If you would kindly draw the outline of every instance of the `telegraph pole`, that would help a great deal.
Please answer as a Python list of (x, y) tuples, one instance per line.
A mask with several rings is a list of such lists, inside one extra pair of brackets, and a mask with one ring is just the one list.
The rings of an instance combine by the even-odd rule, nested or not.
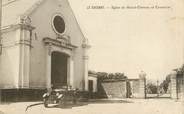
[(157, 97), (159, 97), (159, 82), (157, 78)]

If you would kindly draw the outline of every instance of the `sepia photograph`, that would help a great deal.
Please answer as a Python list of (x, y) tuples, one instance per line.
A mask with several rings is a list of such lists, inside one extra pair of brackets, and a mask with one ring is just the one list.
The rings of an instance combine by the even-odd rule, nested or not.
[(184, 12), (184, 0), (0, 0), (0, 98), (0, 114), (184, 114)]

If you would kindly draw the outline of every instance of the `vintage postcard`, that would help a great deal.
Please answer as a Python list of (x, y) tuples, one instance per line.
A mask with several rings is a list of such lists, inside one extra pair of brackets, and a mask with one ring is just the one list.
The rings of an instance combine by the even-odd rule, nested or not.
[(0, 0), (0, 98), (0, 114), (97, 114), (184, 114), (184, 12), (184, 0)]

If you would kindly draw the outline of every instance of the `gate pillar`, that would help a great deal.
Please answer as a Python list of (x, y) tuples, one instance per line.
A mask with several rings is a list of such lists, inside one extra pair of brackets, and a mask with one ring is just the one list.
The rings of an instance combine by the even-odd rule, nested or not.
[(171, 98), (173, 99), (177, 99), (177, 72), (175, 71), (174, 70), (171, 74)]
[(139, 75), (139, 98), (146, 98), (146, 72), (145, 74), (142, 70), (141, 73)]

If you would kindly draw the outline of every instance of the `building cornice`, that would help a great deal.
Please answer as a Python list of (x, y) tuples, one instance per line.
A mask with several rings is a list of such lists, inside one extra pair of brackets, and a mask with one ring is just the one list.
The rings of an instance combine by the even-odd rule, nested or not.
[(2, 33), (4, 33), (12, 31), (19, 29), (24, 29), (30, 31), (31, 31), (36, 28), (30, 25), (22, 24), (14, 24), (16, 25), (11, 25), (3, 27), (2, 28)]
[(77, 48), (77, 46), (70, 44), (70, 43), (58, 40), (46, 37), (46, 38), (43, 39), (43, 42), (47, 45), (54, 45), (60, 47), (67, 48), (68, 49), (72, 49), (70, 50)]

